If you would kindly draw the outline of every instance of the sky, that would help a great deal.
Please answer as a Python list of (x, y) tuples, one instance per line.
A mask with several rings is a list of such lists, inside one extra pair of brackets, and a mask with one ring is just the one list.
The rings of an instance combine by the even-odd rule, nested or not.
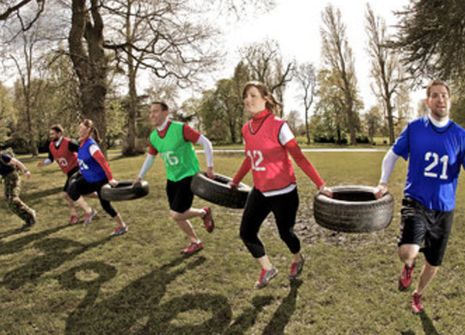
[[(284, 60), (294, 59), (298, 62), (311, 62), (318, 68), (321, 64), (321, 46), (320, 29), (322, 25), (321, 14), (324, 8), (330, 4), (340, 9), (346, 28), (349, 44), (353, 51), (359, 91), (364, 102), (366, 110), (377, 103), (370, 87), (372, 80), (369, 75), (370, 65), (368, 54), (366, 50), (368, 41), (365, 29), (365, 20), (366, 4), (369, 3), (376, 15), (384, 18), (388, 27), (388, 33), (394, 30), (392, 26), (398, 22), (393, 11), (402, 9), (408, 4), (409, 0), (370, 1), (354, 0), (276, 0), (277, 6), (269, 12), (258, 17), (251, 17), (240, 22), (229, 22), (223, 29), (225, 34), (224, 39), (228, 51), (222, 71), (213, 75), (217, 78), (212, 79), (212, 83), (221, 78), (231, 77), (235, 66), (239, 60), (238, 49), (244, 45), (262, 41), (267, 38), (278, 40)], [(289, 87), (284, 98), (285, 113), (293, 110), (303, 111), (303, 106), (297, 97), (298, 91), (293, 87)], [(425, 93), (421, 90), (411, 93), (413, 109)]]

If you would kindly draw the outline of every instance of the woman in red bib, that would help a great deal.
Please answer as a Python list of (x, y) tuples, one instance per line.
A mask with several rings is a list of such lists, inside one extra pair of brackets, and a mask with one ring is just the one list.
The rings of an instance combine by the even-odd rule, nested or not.
[(248, 82), (243, 89), (243, 98), (245, 109), (253, 117), (241, 128), (245, 144), (245, 159), (231, 182), (231, 186), (235, 187), (251, 169), (254, 186), (248, 198), (242, 218), (240, 230), (240, 236), (251, 253), (259, 262), (262, 269), (258, 280), (255, 285), (258, 288), (266, 286), (272, 278), (276, 276), (278, 272), (265, 252), (264, 246), (258, 237), (258, 233), (261, 225), (270, 212), (274, 214), (281, 239), (285, 242), (292, 254), (289, 279), (294, 280), (302, 271), (304, 259), (300, 252), (300, 242), (293, 229), (299, 202), (295, 176), (289, 154), (322, 193), (331, 196), (331, 191), (325, 187), (325, 183), (316, 170), (303, 154), (295, 138), (286, 122), (272, 114), (279, 105), (263, 83), (257, 82)]

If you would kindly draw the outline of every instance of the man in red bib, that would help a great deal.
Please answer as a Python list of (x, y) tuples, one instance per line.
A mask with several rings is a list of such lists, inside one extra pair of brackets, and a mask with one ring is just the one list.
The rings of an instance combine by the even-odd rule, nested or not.
[(74, 203), (68, 195), (67, 190), (74, 174), (79, 171), (79, 168), (77, 158), (77, 152), (79, 148), (79, 144), (67, 137), (63, 137), (63, 127), (58, 124), (51, 126), (49, 133), (50, 140), (49, 149), (49, 153), (48, 158), (36, 164), (40, 168), (49, 165), (56, 161), (58, 165), (67, 176), (67, 178), (63, 188), (64, 196), (68, 203), (70, 210), (70, 216), (69, 223), (74, 224), (78, 223), (79, 219)]
[(231, 182), (231, 187), (236, 187), (249, 170), (252, 170), (254, 187), (248, 197), (242, 219), (240, 230), (240, 236), (253, 257), (257, 259), (262, 269), (258, 280), (254, 286), (261, 288), (267, 285), (271, 279), (277, 275), (277, 271), (266, 254), (264, 246), (258, 237), (258, 233), (261, 225), (270, 212), (274, 214), (281, 239), (285, 242), (292, 254), (292, 258), (289, 275), (289, 279), (294, 280), (302, 271), (304, 259), (300, 252), (300, 242), (293, 229), (299, 202), (295, 176), (289, 154), (293, 157), (297, 164), (313, 182), (322, 193), (331, 196), (331, 191), (325, 187), (325, 183), (316, 170), (303, 154), (287, 123), (273, 114), (274, 109), (279, 105), (263, 83), (257, 82), (248, 82), (243, 91), (243, 98), (246, 111), (253, 117), (241, 128), (245, 144), (245, 158), (240, 168)]

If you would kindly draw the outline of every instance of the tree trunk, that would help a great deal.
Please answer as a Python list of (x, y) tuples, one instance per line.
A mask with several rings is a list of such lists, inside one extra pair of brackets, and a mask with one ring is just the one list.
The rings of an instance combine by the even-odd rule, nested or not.
[[(107, 71), (107, 60), (104, 53), (103, 44), (103, 22), (99, 12), (98, 0), (91, 0), (91, 7), (90, 11), (93, 21), (93, 25), (90, 19), (85, 0), (72, 0), (72, 24), (68, 38), (70, 54), (74, 69), (79, 79), (80, 94), (80, 98), (82, 110), (81, 117), (92, 119), (97, 128), (102, 139), (102, 150), (106, 149), (105, 139), (106, 135), (105, 100), (107, 92), (107, 85), (106, 81)], [(86, 42), (86, 46), (83, 45), (83, 38)]]
[(340, 125), (339, 127), (338, 125), (336, 130), (337, 136), (337, 144), (339, 144), (339, 146), (342, 142), (342, 138)]
[(236, 132), (235, 130), (236, 126), (234, 121), (232, 117), (230, 117), (229, 124), (231, 139), (231, 143), (235, 144), (236, 142)]
[(136, 78), (136, 73), (131, 63), (128, 67), (129, 75), (128, 74), (129, 84), (129, 97), (127, 114), (128, 118), (127, 133), (126, 142), (123, 151), (123, 155), (128, 156), (134, 155), (137, 153), (136, 146), (136, 129), (137, 107), (137, 101)]
[(128, 52), (127, 61), (128, 65), (127, 69), (128, 73), (128, 88), (129, 98), (127, 112), (128, 121), (127, 128), (127, 135), (123, 150), (123, 156), (132, 156), (137, 154), (136, 145), (136, 129), (137, 107), (137, 92), (136, 85), (137, 69), (134, 65), (134, 60), (132, 56), (133, 51), (132, 46), (132, 38), (131, 9), (132, 1), (127, 1), (126, 24), (126, 41), (128, 44)]
[(306, 129), (307, 145), (309, 145), (311, 143), (310, 138), (310, 131), (308, 119), (308, 110), (306, 110), (305, 113), (305, 125)]
[(35, 157), (38, 156), (38, 150), (37, 145), (35, 139), (34, 129), (32, 125), (31, 109), (30, 102), (30, 98), (26, 96), (25, 103), (26, 101), (25, 107), (26, 111), (27, 127), (29, 134), (29, 145), (31, 154)]
[(395, 138), (394, 128), (393, 115), (393, 107), (391, 103), (390, 99), (389, 97), (386, 101), (387, 116), (388, 120), (389, 138), (389, 144), (392, 145), (394, 144)]

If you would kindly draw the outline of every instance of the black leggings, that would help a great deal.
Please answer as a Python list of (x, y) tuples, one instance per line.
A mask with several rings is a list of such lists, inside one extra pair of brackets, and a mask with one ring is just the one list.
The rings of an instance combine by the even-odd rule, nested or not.
[(70, 182), (67, 192), (70, 197), (73, 201), (77, 201), (82, 195), (86, 195), (95, 192), (97, 192), (100, 203), (105, 212), (109, 214), (113, 218), (118, 214), (109, 201), (102, 199), (100, 194), (102, 186), (109, 182), (106, 178), (100, 182), (94, 183), (90, 183), (86, 181), (82, 175), (78, 175), (77, 177), (72, 179)]
[(265, 256), (264, 246), (258, 237), (258, 233), (261, 225), (270, 212), (274, 214), (281, 239), (285, 242), (291, 252), (296, 255), (300, 250), (300, 242), (293, 229), (295, 223), (299, 200), (297, 188), (288, 193), (269, 197), (265, 197), (261, 192), (253, 188), (248, 197), (244, 212), (242, 218), (240, 229), (240, 236), (253, 257), (258, 258)]

